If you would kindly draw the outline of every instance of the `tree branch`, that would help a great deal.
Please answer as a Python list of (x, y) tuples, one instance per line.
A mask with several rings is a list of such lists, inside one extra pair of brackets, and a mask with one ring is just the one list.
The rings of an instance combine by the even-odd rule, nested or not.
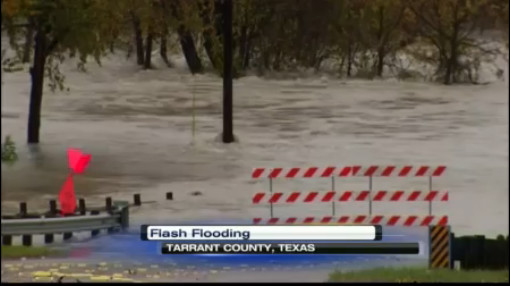
[(53, 38), (50, 42), (45, 51), (45, 54), (48, 55), (52, 53), (60, 42), (60, 40), (71, 30), (68, 28), (61, 33)]

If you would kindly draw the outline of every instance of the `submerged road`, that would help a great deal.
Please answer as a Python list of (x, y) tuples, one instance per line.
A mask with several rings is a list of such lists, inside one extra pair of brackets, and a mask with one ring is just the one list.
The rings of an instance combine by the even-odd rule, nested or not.
[(56, 259), (52, 258), (28, 260), (2, 260), (2, 281), (20, 282), (25, 281), (57, 281), (61, 276), (67, 281), (112, 281), (127, 282), (131, 281), (216, 282), (326, 282), (329, 274), (336, 270), (348, 271), (379, 267), (392, 267), (420, 265), (424, 267), (427, 263), (426, 231), (422, 229), (383, 228), (383, 242), (420, 242), (420, 255), (308, 255), (304, 254), (282, 255), (160, 255), (160, 241), (141, 241), (138, 227), (133, 227), (128, 232), (102, 236), (86, 240), (77, 238), (69, 243), (54, 246), (69, 249), (69, 257)]

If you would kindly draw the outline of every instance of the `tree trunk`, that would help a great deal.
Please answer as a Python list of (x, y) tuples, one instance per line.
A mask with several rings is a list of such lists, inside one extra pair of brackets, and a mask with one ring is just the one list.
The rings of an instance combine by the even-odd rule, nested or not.
[[(195, 43), (191, 33), (182, 23), (177, 30), (179, 37), (180, 44), (186, 60), (189, 69), (192, 74), (199, 73), (203, 73), (203, 67), (200, 59), (198, 55)], [(179, 14), (179, 2), (171, 1), (170, 5), (172, 16), (177, 19), (180, 19)]]
[(339, 66), (339, 70), (342, 75), (343, 71), (344, 65), (345, 63), (345, 59), (346, 59), (345, 55), (342, 55)]
[(443, 82), (446, 86), (447, 85), (451, 84), (451, 79), (452, 69), (451, 58), (447, 60), (446, 66), (446, 70)]
[(457, 24), (454, 24), (454, 31), (449, 44), (450, 51), (449, 52), (449, 57), (447, 57), (446, 67), (446, 71), (444, 81), (444, 85), (448, 85), (455, 82), (456, 80), (455, 74), (457, 71)]
[(233, 75), (233, 51), (232, 28), (232, 0), (223, 0), (223, 30), (224, 34), (223, 39), (223, 54), (224, 58), (223, 73), (223, 133), (222, 135), (223, 143), (229, 143), (234, 142), (233, 127), (233, 85), (232, 81)]
[(245, 52), (244, 50), (242, 61), (242, 68), (245, 69), (249, 68), (250, 64), (251, 55), (252, 45), (252, 37), (250, 34), (246, 42)]
[(271, 68), (271, 56), (268, 50), (264, 50), (262, 53), (263, 66), (264, 70), (270, 70)]
[(139, 18), (132, 12), (131, 15), (134, 29), (135, 37), (135, 41), (137, 60), (137, 64), (140, 65), (144, 65), (144, 52), (143, 39), (141, 27)]
[(349, 39), (347, 54), (347, 76), (350, 77), (351, 77), (352, 71), (352, 62), (353, 58), (352, 53), (352, 44)]
[(378, 50), (377, 57), (378, 55), (377, 68), (377, 76), (382, 77), (384, 65), (385, 52), (384, 48), (380, 47)]
[(203, 73), (203, 67), (200, 59), (197, 52), (195, 43), (193, 38), (190, 32), (185, 30), (184, 26), (181, 25), (178, 30), (180, 41), (181, 47), (185, 57), (188, 66), (192, 74), (199, 73)]
[(28, 138), (27, 143), (39, 143), (40, 120), (44, 79), (44, 70), (46, 58), (47, 38), (43, 31), (37, 30), (35, 37), (35, 47), (33, 65), (30, 70), (31, 78), (31, 87), (28, 122), (28, 133), (27, 131)]
[(244, 70), (244, 63), (246, 55), (248, 44), (248, 37), (247, 33), (248, 29), (246, 25), (244, 25), (241, 29), (241, 33), (239, 42), (239, 58), (241, 61), (241, 65)]
[(26, 63), (30, 62), (30, 58), (31, 50), (33, 44), (34, 30), (34, 24), (32, 19), (30, 17), (29, 21), (25, 37), (25, 43), (23, 51), (22, 62)]
[[(169, 59), (168, 60), (167, 51), (167, 37), (169, 33), (167, 23), (164, 22), (160, 25), (162, 25), (162, 32), (160, 36), (160, 55), (161, 57), (164, 61), (168, 68), (169, 67), (173, 67), (173, 65)], [(165, 0), (160, 0), (159, 3), (160, 7), (165, 14), (168, 10)]]
[(222, 63), (221, 54), (219, 54), (219, 48), (217, 51), (214, 46), (215, 42), (215, 36), (218, 40), (221, 36), (221, 21), (222, 17), (221, 12), (221, 6), (219, 6), (221, 1), (214, 1), (214, 18), (212, 22), (209, 16), (208, 12), (210, 8), (207, 1), (202, 2), (203, 6), (201, 16), (203, 22), (206, 28), (203, 32), (202, 35), (204, 39), (204, 48), (213, 68), (216, 70), (220, 70)]
[(379, 15), (378, 46), (377, 55), (378, 59), (377, 64), (377, 76), (382, 77), (383, 70), (384, 66), (385, 50), (385, 45), (386, 45), (384, 37), (384, 6), (380, 6), (382, 7), (379, 7)]
[(214, 22), (216, 35), (218, 38), (222, 37), (223, 33), (223, 29), (225, 28), (223, 24), (223, 16), (224, 18), (222, 2), (226, 0), (214, 0)]
[(151, 69), (152, 65), (151, 64), (152, 46), (153, 40), (153, 33), (151, 29), (150, 28), (146, 39), (145, 54), (144, 65), (144, 69)]
[(252, 43), (254, 35), (253, 30), (248, 28), (249, 26), (248, 24), (250, 20), (250, 16), (248, 11), (249, 10), (245, 9), (244, 18), (244, 24), (242, 28), (240, 49), (241, 67), (244, 71), (248, 68), (249, 68), (251, 53)]
[(169, 59), (168, 60), (167, 51), (167, 28), (164, 28), (164, 31), (162, 35), (161, 34), (160, 51), (160, 55), (162, 59), (163, 59), (167, 66), (167, 67), (171, 67), (173, 66)]

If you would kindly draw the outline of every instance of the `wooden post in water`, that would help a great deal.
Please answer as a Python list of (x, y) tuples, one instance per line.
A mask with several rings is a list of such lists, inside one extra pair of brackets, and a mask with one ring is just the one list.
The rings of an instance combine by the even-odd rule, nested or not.
[(106, 197), (105, 201), (106, 209), (107, 212), (111, 213), (113, 209), (112, 201), (111, 197)]
[(50, 216), (55, 216), (57, 213), (57, 205), (56, 200), (50, 200), (49, 203), (49, 212)]
[(20, 202), (19, 205), (19, 213), (20, 217), (26, 217), (27, 213), (27, 203), (25, 202)]
[(81, 215), (85, 215), (86, 213), (86, 207), (85, 200), (82, 198), (80, 198), (79, 201), (79, 211)]
[(133, 198), (134, 200), (134, 205), (136, 206), (140, 206), (141, 204), (141, 199), (140, 194), (134, 194)]

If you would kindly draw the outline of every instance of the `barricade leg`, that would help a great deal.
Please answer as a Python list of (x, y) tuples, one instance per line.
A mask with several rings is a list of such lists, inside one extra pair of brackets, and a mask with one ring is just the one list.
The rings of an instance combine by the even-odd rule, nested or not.
[(434, 225), (429, 227), (429, 264), (429, 268), (433, 269), (444, 268), (450, 268), (451, 253), (450, 230), (449, 226)]

